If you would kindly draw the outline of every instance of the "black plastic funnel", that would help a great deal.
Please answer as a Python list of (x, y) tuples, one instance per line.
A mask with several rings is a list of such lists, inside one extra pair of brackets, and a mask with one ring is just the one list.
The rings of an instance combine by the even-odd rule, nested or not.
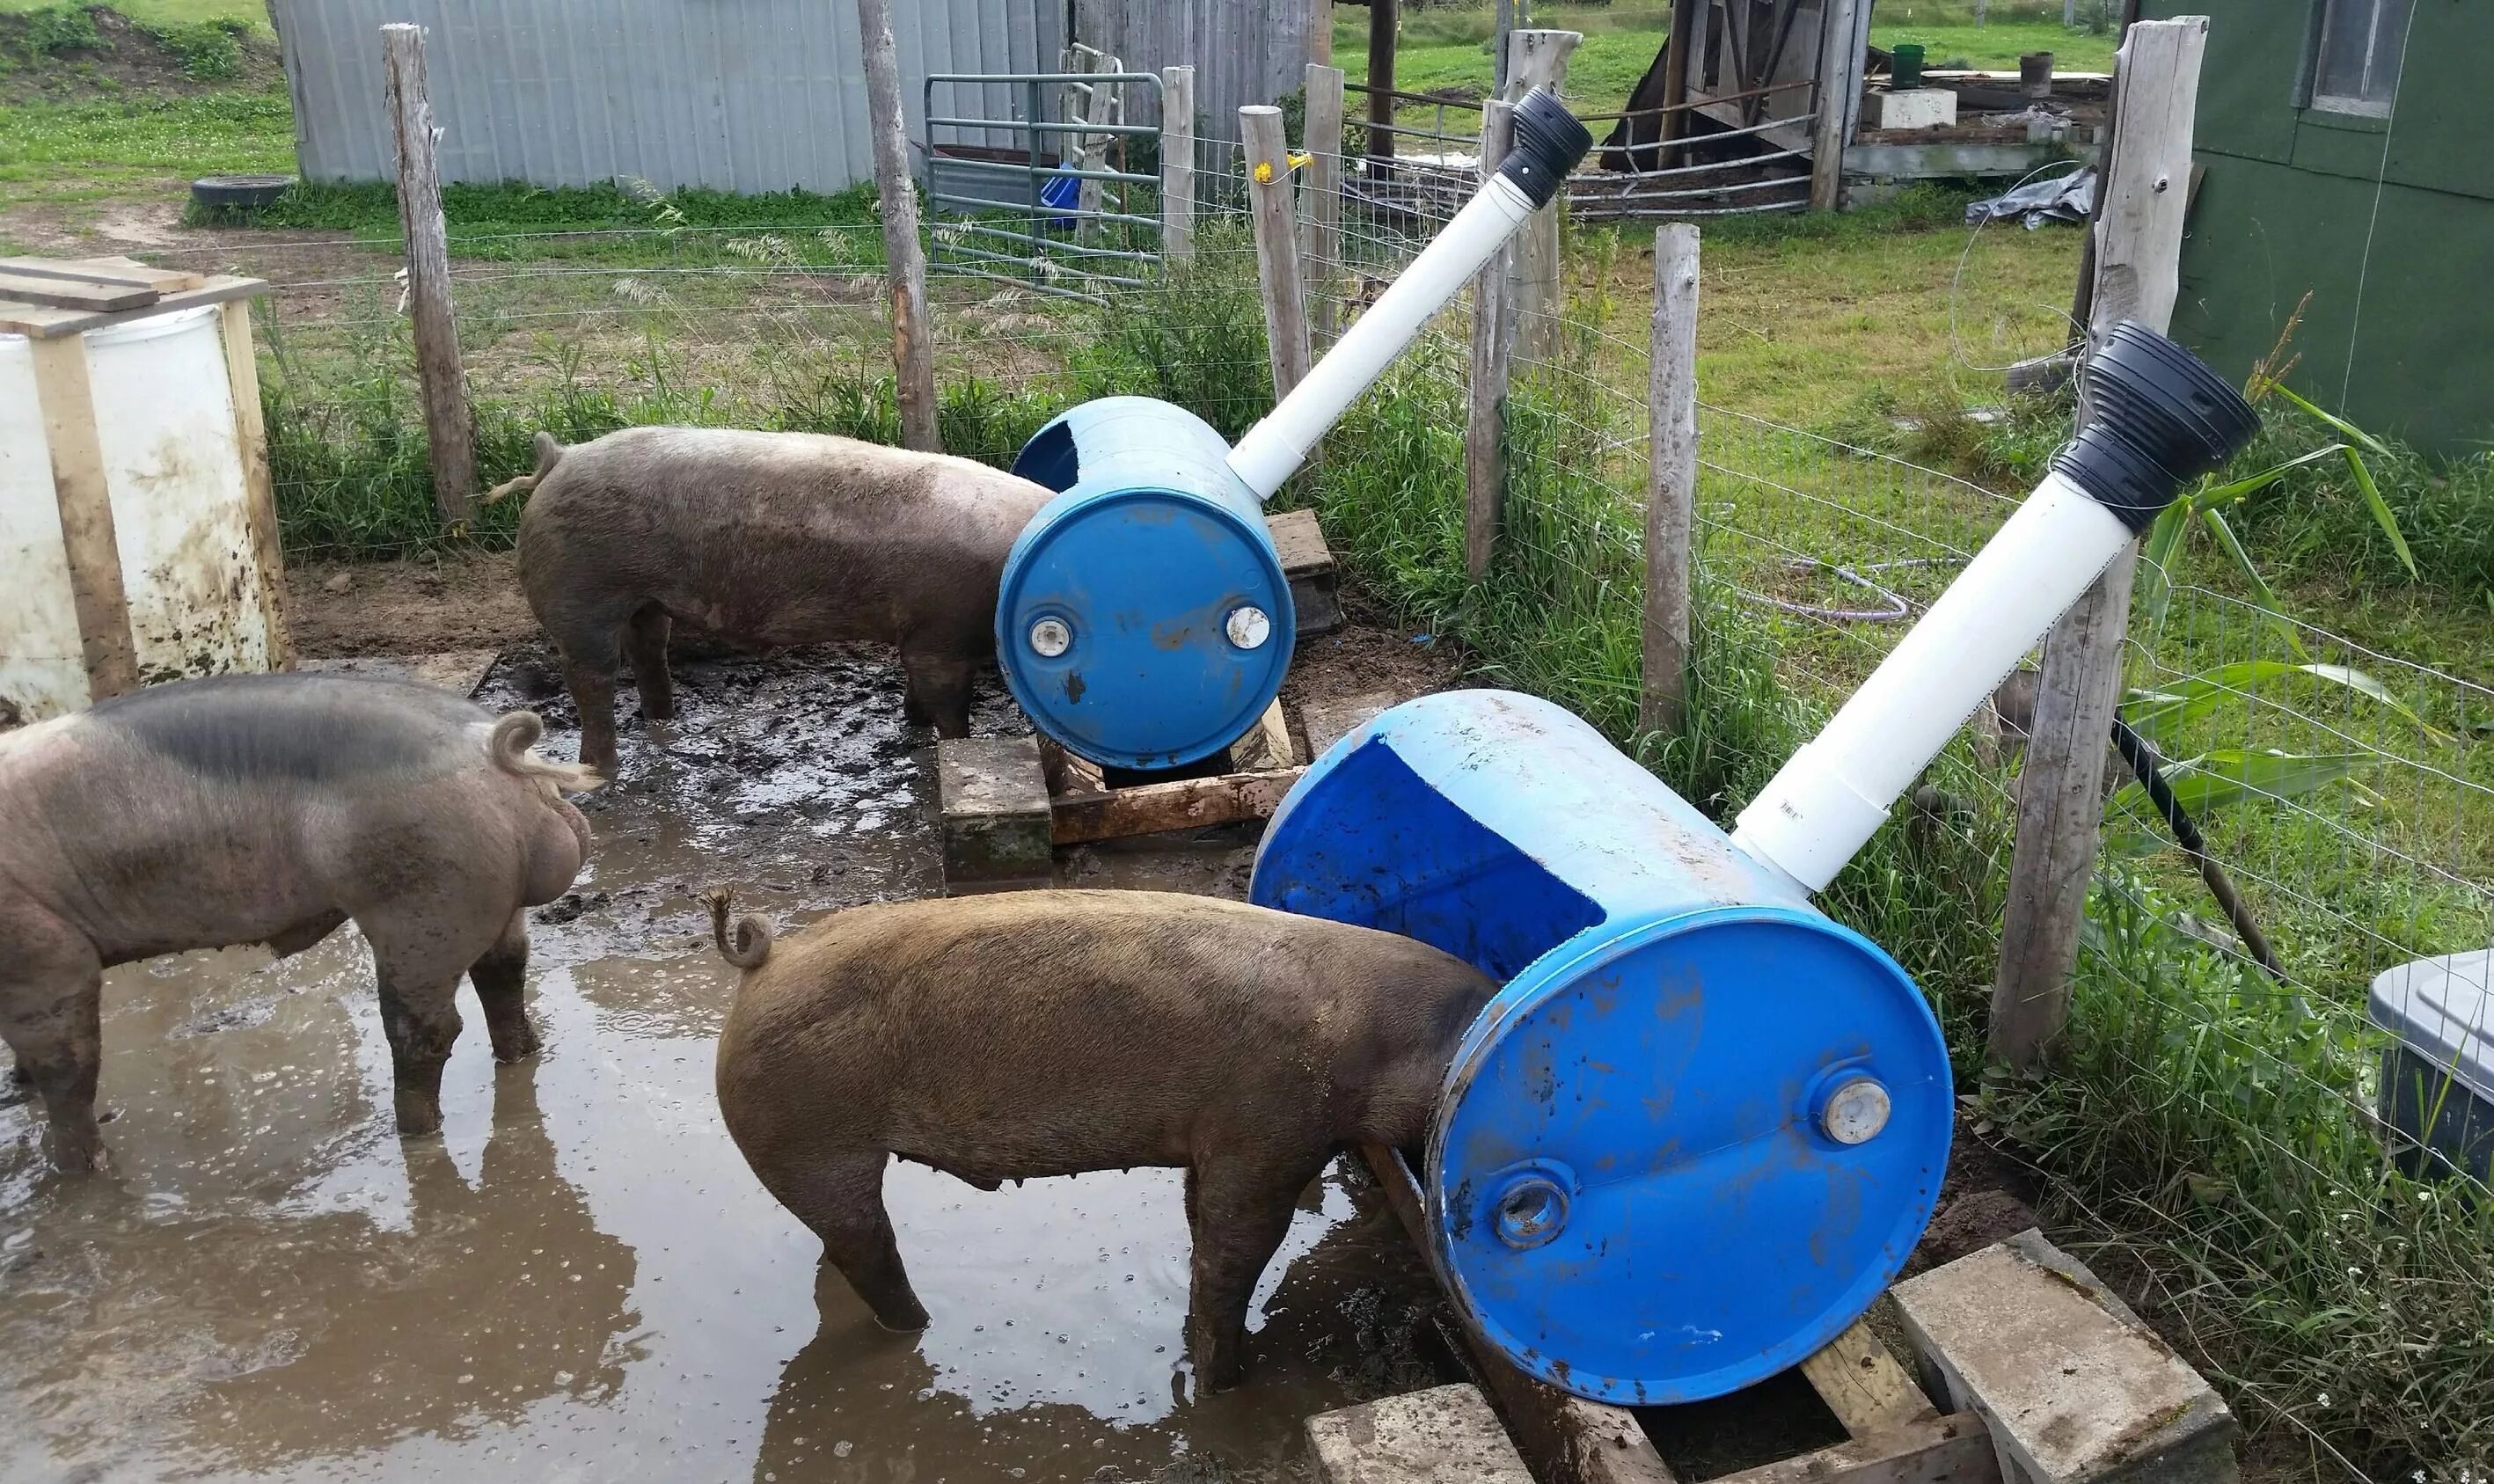
[(2052, 469), (2074, 482), (2136, 531), (2144, 531), (2186, 485), (2226, 464), (2249, 442), (2261, 426), (2256, 411), (2237, 391), (2181, 346), (2133, 320), (2119, 322), (2084, 368), (2085, 387), (2096, 416), (2052, 460)]

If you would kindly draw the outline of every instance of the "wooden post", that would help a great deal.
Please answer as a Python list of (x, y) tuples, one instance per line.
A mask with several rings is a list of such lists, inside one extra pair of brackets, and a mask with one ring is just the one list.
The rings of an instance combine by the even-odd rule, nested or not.
[(1331, 65), (1333, 56), (1332, 26), (1333, 0), (1306, 0), (1309, 9), (1308, 60), (1320, 65)]
[[(1528, 361), (1544, 361), (1557, 355), (1561, 309), (1559, 211), (1566, 195), (1564, 190), (1552, 203), (1536, 212), (1514, 239), (1511, 256), (1518, 353)], [(1581, 32), (1520, 28), (1509, 33), (1511, 49), (1507, 102), (1516, 102), (1537, 85), (1563, 90), (1569, 56), (1582, 40)]]
[[(2117, 698), (2136, 551), (2134, 543), (2048, 635), (2019, 795), (2016, 841), (1990, 1033), (1992, 1058), (2024, 1071), (2045, 1062), (2065, 1023), (2087, 890), (2096, 863), (2103, 806), (2102, 772)], [(2114, 127), (2095, 226), (2096, 271), (2089, 338), (2096, 345), (2123, 318), (2165, 330), (2178, 293), (2178, 262), (2206, 17), (2135, 22), (2118, 51), (2113, 108)], [(2080, 417), (2083, 426), (2093, 410), (2083, 383)]]
[(1389, 130), (1394, 118), (1395, 55), (1399, 27), (1399, 0), (1369, 0), (1369, 42), (1367, 72), (1369, 128), (1366, 150), (1371, 180), (1382, 180), (1390, 173), (1390, 162), (1395, 154), (1395, 137)]
[[(1103, 208), (1106, 182), (1084, 177), (1079, 184), (1077, 240), (1080, 245), (1096, 245), (1103, 234), (1098, 214)], [(1094, 81), (1083, 86), (1082, 122), (1096, 125), (1123, 122), (1115, 84)], [(1076, 167), (1085, 172), (1106, 170), (1110, 163), (1110, 145), (1121, 136), (1106, 133), (1080, 135), (1075, 162)], [(1122, 60), (1111, 54), (1091, 52), (1082, 71), (1091, 74), (1115, 74), (1124, 71)]]
[[(1682, 137), (1686, 131), (1688, 79), (1700, 15), (1706, 12), (1700, 0), (1673, 0), (1666, 42), (1665, 73), (1662, 106), (1666, 110), (1659, 119), (1658, 143), (1667, 144)], [(1654, 167), (1660, 168), (1670, 164), (1674, 153), (1658, 148), (1655, 153)]]
[(1312, 358), (1300, 276), (1293, 180), (1280, 110), (1272, 106), (1247, 105), (1238, 109), (1250, 178), (1251, 210), (1274, 392), (1278, 403), (1305, 377)]
[(91, 699), (100, 700), (137, 689), (139, 681), (121, 561), (83, 336), (72, 335), (28, 340), (54, 486), (59, 520)]
[(1164, 67), (1160, 153), (1162, 183), (1162, 250), (1165, 265), (1191, 262), (1194, 255), (1196, 123), (1195, 70), (1191, 64)]
[(1834, 211), (1842, 209), (1842, 175), (1844, 149), (1849, 142), (1862, 85), (1865, 57), (1857, 39), (1858, 0), (1824, 0), (1818, 66), (1815, 119), (1812, 128), (1810, 205), (1812, 211)]
[(927, 265), (919, 228), (918, 202), (911, 169), (890, 0), (858, 0), (876, 178), (892, 304), (893, 349), (903, 441), (911, 450), (942, 451), (927, 295)]
[(1492, 35), (1490, 39), (1493, 62), (1492, 96), (1499, 99), (1506, 96), (1510, 61), (1510, 37), (1514, 27), (1514, 0), (1495, 0)]
[[(1465, 451), (1465, 544), (1467, 572), (1475, 582), (1487, 577), (1493, 558), (1506, 480), (1505, 427), (1510, 358), (1515, 325), (1507, 248), (1500, 250), (1475, 276)], [(1486, 183), (1511, 147), (1513, 106), (1494, 99), (1484, 105), (1481, 178)]]
[(1341, 303), (1339, 278), (1341, 203), (1340, 189), (1345, 100), (1344, 74), (1334, 67), (1313, 63), (1306, 66), (1304, 147), (1309, 159), (1307, 169), (1306, 275), (1313, 283), (1313, 343), (1329, 347), (1338, 332)]
[(238, 444), (245, 474), (246, 517), (259, 581), (259, 603), (265, 626), (268, 666), (273, 672), (292, 669), (293, 659), (287, 619), (283, 555), (269, 464), (248, 300), (233, 300), (220, 307), (221, 325)]
[(460, 527), (471, 521), (475, 485), (472, 422), (457, 336), (436, 151), (438, 134), (428, 96), (422, 28), (396, 22), (381, 27), (386, 67), (386, 100), (396, 142), (399, 202), (405, 242), (410, 311), (425, 414), (431, 472), (438, 511), (445, 526)]
[(1643, 630), (1643, 676), (1638, 731), (1676, 733), (1682, 724), (1689, 633), (1690, 549), (1697, 451), (1696, 327), (1699, 288), (1699, 231), (1688, 223), (1661, 227), (1655, 236), (1655, 288), (1650, 355), (1650, 469), (1645, 530), (1646, 589)]

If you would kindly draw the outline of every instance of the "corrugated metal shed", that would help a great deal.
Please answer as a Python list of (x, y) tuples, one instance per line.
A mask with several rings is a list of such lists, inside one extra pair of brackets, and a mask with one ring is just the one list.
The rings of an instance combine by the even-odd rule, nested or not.
[[(1311, 26), (1330, 23), (1331, 5), (1321, 0), (1078, 0), (1075, 23), (1078, 40), (1116, 56), (1132, 71), (1157, 72), (1171, 65), (1195, 65), (1200, 129), (1205, 138), (1234, 140), (1240, 136), (1236, 109), (1246, 104), (1270, 104), (1304, 85), (1304, 67), (1311, 58)], [(1129, 121), (1157, 124), (1156, 106), (1139, 97)]]
[[(662, 189), (700, 187), (749, 193), (797, 189), (833, 192), (872, 176), (857, 10), (843, 0), (271, 0), (294, 106), (301, 173), (322, 181), (388, 179), (395, 169), (384, 105), (380, 25), (408, 20), (425, 26), (431, 100), (442, 133), (440, 165), (445, 181), (585, 185), (638, 179)], [(928, 72), (1002, 73), (1054, 70), (1061, 55), (1065, 18), (1061, 0), (903, 0), (893, 9), (910, 134), (923, 140), (923, 79)], [(996, 87), (978, 116), (1012, 117), (1019, 90)]]

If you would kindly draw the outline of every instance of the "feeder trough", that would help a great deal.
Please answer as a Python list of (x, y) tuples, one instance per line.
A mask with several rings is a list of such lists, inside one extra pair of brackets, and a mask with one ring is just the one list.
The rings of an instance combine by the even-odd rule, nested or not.
[(1042, 732), (1090, 761), (1134, 770), (1168, 770), (1206, 759), (1247, 733), (1278, 694), (1297, 632), (1289, 585), (1261, 511), (1325, 432), (1440, 310), (1554, 194), (1593, 141), (1549, 91), (1536, 88), (1516, 108), (1514, 149), (1480, 192), (1275, 409), (1232, 448), (1201, 419), (1168, 403), (1129, 396), (1085, 403), (1045, 426), (1022, 450), (1012, 471), (1060, 493), (1020, 532), (1005, 566), (995, 622), (999, 665), (1016, 698)]
[(2184, 483), (2224, 463), (2256, 430), (2250, 407), (2185, 351), (2153, 332), (2124, 323), (2087, 368), (2097, 419), (2055, 458), (2052, 472), (1815, 740), (1803, 746), (1725, 833), (1579, 719), (1550, 703), (1498, 690), (1441, 693), (1389, 710), (1329, 748), (1284, 800), (1259, 851), (1251, 894), (1259, 904), (1405, 933), (1463, 957), (1506, 984), (1468, 1032), (1447, 1075), (1421, 1178), (1437, 1265), (1467, 1322), (1525, 1371), (1578, 1395), (1624, 1405), (1688, 1402), (1732, 1392), (1804, 1360), (1858, 1317), (1901, 1268), (1930, 1218), (1949, 1154), (1953, 1094), (1944, 1042), (1926, 1001), (1895, 959), (1811, 904), (1985, 696)]

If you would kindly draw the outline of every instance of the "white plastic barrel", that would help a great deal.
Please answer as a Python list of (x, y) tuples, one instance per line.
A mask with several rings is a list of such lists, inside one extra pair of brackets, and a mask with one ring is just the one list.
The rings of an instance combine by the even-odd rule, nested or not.
[[(218, 311), (211, 305), (85, 332), (90, 383), (138, 674), (146, 681), (270, 667), (270, 632), (247, 507), (249, 495)], [(0, 711), (27, 723), (83, 708), (91, 699), (32, 349), (23, 336), (0, 335)]]

